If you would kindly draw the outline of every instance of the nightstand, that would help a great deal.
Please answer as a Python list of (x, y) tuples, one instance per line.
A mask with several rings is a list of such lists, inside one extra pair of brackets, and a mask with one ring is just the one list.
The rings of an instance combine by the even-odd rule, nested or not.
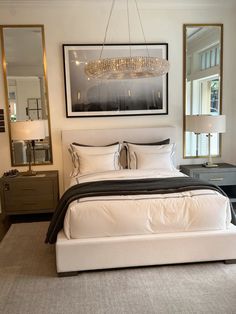
[(180, 166), (180, 170), (181, 172), (186, 174), (191, 177), (206, 181), (207, 181), (212, 184), (214, 184), (222, 188), (228, 196), (230, 199), (232, 203), (236, 201), (236, 166), (230, 164), (224, 163), (219, 163), (217, 168), (208, 168), (204, 167), (201, 165), (182, 165)]
[(59, 196), (58, 179), (58, 171), (38, 171), (36, 176), (25, 176), (21, 173), (15, 177), (2, 177), (0, 180), (0, 189), (2, 209), (4, 214), (7, 215), (32, 214), (37, 213), (48, 213), (53, 212), (57, 204)]

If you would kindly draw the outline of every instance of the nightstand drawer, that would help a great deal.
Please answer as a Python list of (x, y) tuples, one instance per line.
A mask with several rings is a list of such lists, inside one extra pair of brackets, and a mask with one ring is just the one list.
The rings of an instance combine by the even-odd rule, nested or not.
[(18, 198), (23, 198), (21, 197), (27, 198), (33, 195), (33, 196), (35, 200), (39, 200), (42, 196), (48, 195), (52, 195), (53, 193), (53, 187), (51, 181), (47, 180), (42, 180), (38, 181), (29, 182), (17, 181), (13, 181), (9, 183), (8, 184), (8, 189), (6, 193), (9, 197)]
[(46, 211), (53, 210), (54, 205), (54, 201), (51, 197), (51, 199), (41, 199), (40, 201), (33, 198), (29, 199), (29, 198), (25, 199), (21, 199), (17, 200), (15, 199), (7, 200), (6, 205), (7, 203), (7, 212), (10, 213), (15, 213), (22, 212), (20, 213), (26, 212), (30, 212), (39, 210), (42, 211)]
[(235, 185), (236, 183), (236, 174), (235, 172), (229, 173), (231, 172), (216, 172), (212, 173), (208, 172), (209, 173), (204, 172), (206, 173), (198, 173), (198, 175), (197, 177), (201, 180), (208, 181), (208, 182), (219, 186), (228, 185)]

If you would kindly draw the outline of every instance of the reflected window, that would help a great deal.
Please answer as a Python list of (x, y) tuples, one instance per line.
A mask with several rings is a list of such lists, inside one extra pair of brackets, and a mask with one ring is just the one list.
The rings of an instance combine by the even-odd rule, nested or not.
[(216, 79), (211, 81), (211, 99), (210, 112), (213, 113), (219, 113), (219, 79)]
[(219, 65), (220, 59), (220, 52), (219, 45), (216, 46), (211, 48), (210, 48), (206, 50), (205, 51), (200, 53), (200, 60), (201, 70), (205, 70), (209, 68), (214, 67), (218, 65)]

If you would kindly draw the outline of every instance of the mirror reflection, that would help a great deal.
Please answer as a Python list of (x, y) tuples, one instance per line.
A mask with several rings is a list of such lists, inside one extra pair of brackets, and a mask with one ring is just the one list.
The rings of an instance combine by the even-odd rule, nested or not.
[[(206, 134), (196, 133), (190, 132), (191, 128), (188, 128), (189, 120), (186, 116), (197, 115), (220, 115), (222, 110), (222, 104), (221, 102), (222, 96), (222, 24), (217, 25), (184, 25), (184, 100), (184, 157), (204, 157), (208, 155), (208, 139)], [(211, 152), (213, 156), (218, 156), (220, 153), (220, 134), (213, 133), (211, 140)]]
[[(1, 28), (2, 36), (2, 43), (4, 63), (4, 70), (6, 89), (7, 107), (9, 115), (9, 126), (13, 123), (21, 121), (28, 121), (43, 120), (45, 128), (44, 138), (36, 139), (32, 141), (31, 146), (27, 145), (27, 139), (19, 138), (16, 136), (12, 137), (12, 132), (10, 131), (11, 154), (12, 158), (12, 165), (24, 165), (28, 164), (29, 152), (31, 156), (32, 164), (48, 164), (52, 163), (52, 157), (48, 101), (48, 97), (45, 70), (45, 62), (44, 31), (43, 26), (4, 26)], [(28, 152), (29, 148), (32, 151)]]

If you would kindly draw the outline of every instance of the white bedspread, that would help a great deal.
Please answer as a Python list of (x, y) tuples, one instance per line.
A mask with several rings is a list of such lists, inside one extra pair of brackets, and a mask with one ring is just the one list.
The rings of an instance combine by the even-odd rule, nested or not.
[[(71, 203), (67, 211), (64, 222), (64, 231), (67, 238), (82, 238), (112, 236), (135, 235), (139, 235), (155, 233), (192, 231), (209, 230), (223, 230), (228, 228), (231, 220), (230, 204), (228, 198), (213, 190), (196, 190), (181, 193), (167, 194), (142, 195), (94, 197), (86, 198)], [(124, 179), (129, 180), (135, 178), (159, 178), (185, 176), (178, 171), (136, 170), (120, 170), (79, 176), (72, 179), (71, 185), (78, 183), (103, 180), (120, 179)]]

